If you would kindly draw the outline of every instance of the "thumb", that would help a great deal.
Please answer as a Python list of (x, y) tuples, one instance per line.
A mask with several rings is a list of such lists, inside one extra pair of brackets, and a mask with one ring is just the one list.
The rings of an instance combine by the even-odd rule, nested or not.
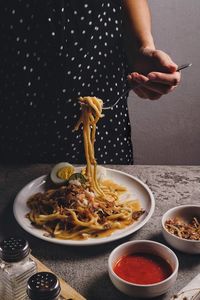
[(167, 72), (173, 73), (176, 72), (177, 68), (178, 68), (177, 64), (174, 63), (170, 56), (166, 53), (160, 50), (155, 50), (153, 55), (156, 60), (157, 64), (158, 64), (158, 68), (161, 68), (162, 71)]

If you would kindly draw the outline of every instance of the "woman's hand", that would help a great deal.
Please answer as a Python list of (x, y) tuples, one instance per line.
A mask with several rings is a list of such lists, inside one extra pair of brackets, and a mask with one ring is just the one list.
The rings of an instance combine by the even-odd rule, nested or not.
[[(134, 72), (128, 75), (128, 79), (132, 88), (137, 95), (142, 98), (154, 100), (159, 99), (162, 95), (167, 94), (172, 91), (176, 88), (180, 81), (181, 76), (180, 72), (176, 72), (178, 67), (164, 51), (152, 49), (147, 47), (145, 48), (141, 48), (138, 54), (135, 59)], [(141, 85), (138, 87), (136, 86)]]

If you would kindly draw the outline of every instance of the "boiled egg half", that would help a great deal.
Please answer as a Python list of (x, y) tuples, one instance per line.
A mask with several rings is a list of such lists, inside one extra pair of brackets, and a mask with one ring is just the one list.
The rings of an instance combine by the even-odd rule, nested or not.
[(61, 162), (57, 164), (52, 168), (52, 169), (50, 173), (50, 179), (51, 179), (53, 183), (57, 184), (61, 184), (65, 183), (74, 172), (75, 171), (74, 166), (66, 162)]

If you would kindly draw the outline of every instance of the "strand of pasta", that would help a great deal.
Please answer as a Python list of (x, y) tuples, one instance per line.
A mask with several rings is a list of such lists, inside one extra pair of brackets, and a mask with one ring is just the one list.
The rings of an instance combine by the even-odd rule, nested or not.
[(105, 197), (105, 193), (101, 188), (97, 180), (97, 164), (94, 153), (94, 147), (96, 132), (96, 125), (98, 121), (102, 116), (102, 107), (103, 101), (95, 97), (80, 97), (81, 111), (81, 115), (74, 129), (78, 130), (82, 122), (83, 124), (83, 131), (84, 145), (86, 161), (87, 166), (86, 167), (86, 174), (91, 185), (91, 186), (97, 194)]

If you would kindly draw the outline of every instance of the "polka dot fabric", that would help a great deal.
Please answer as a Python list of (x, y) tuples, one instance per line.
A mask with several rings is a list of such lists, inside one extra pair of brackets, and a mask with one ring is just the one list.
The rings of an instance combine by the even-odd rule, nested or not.
[[(82, 131), (72, 132), (73, 128), (79, 117), (80, 111), (78, 97), (90, 95), (102, 98), (106, 106), (112, 105), (121, 93), (127, 89), (127, 61), (123, 50), (122, 21), (122, 12), (121, 1), (68, 0), (35, 0), (29, 1), (17, 0), (10, 5), (10, 1), (2, 1), (0, 32), (2, 41), (0, 68), (1, 75), (0, 102), (0, 160), (5, 161), (28, 162), (49, 162), (68, 161), (74, 163), (85, 163), (82, 135)], [(133, 158), (130, 125), (129, 121), (126, 95), (113, 111), (105, 111), (105, 117), (99, 120), (95, 148), (98, 163), (113, 164), (133, 164)]]

